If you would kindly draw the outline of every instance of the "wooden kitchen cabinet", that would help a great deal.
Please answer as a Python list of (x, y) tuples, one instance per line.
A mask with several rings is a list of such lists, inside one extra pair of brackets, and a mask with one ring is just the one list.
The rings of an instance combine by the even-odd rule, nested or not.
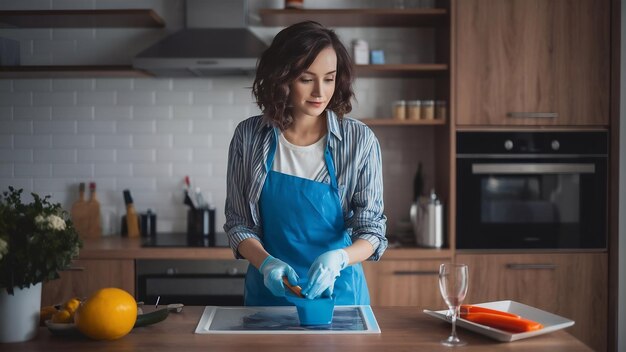
[(422, 309), (445, 309), (445, 304), (440, 294), (438, 284), (438, 274), (439, 266), (444, 260), (382, 260), (378, 262), (365, 262), (364, 267), (370, 291), (371, 305), (377, 307), (403, 306)]
[(496, 126), (523, 125), (572, 125), (609, 126), (610, 64), (610, 2), (606, 0), (457, 0), (456, 27), (456, 121), (458, 126), (469, 125)]
[(134, 296), (135, 294), (135, 271), (134, 260), (130, 259), (99, 260), (85, 259), (74, 261), (71, 269), (60, 273), (60, 278), (56, 280), (50, 281), (43, 285), (42, 296), (42, 306), (62, 303), (72, 297), (86, 298), (96, 290), (107, 287), (116, 287), (125, 290)]
[(566, 254), (457, 254), (455, 262), (469, 264), (469, 287), (465, 303), (476, 303), (500, 300), (512, 300), (548, 311), (575, 321), (575, 325), (566, 330), (594, 349), (600, 351), (606, 350), (607, 343), (608, 275), (608, 261), (606, 253), (570, 253)]

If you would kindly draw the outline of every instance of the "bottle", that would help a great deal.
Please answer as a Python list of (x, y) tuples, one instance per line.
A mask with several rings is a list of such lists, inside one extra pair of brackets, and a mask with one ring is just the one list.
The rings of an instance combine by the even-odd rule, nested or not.
[(100, 204), (97, 199), (96, 190), (96, 183), (91, 181), (89, 185), (90, 193), (90, 198), (87, 204), (90, 210), (91, 217), (91, 221), (89, 225), (89, 237), (102, 237), (102, 228), (100, 214)]
[(359, 65), (365, 65), (369, 64), (369, 48), (368, 44), (365, 40), (359, 39), (352, 40), (353, 58), (354, 64)]
[(138, 215), (134, 207), (133, 200), (131, 196), (130, 191), (127, 189), (123, 191), (124, 195), (124, 199), (126, 206), (126, 221), (128, 237), (139, 237), (140, 234), (139, 227)]

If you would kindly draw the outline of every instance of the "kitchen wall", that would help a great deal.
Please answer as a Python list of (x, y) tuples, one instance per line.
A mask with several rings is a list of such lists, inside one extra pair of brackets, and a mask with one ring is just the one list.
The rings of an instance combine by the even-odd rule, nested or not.
[[(250, 95), (251, 77), (222, 78), (178, 79), (174, 78), (0, 79), (0, 190), (4, 190), (10, 185), (43, 194), (49, 194), (69, 210), (78, 196), (78, 183), (94, 181), (97, 185), (105, 234), (118, 234), (120, 217), (125, 211), (121, 190), (132, 190), (138, 212), (150, 208), (158, 214), (158, 232), (185, 231), (186, 209), (182, 204), (182, 179), (187, 174), (217, 209), (217, 229), (223, 226), (228, 144), (238, 122), (259, 112)], [(32, 0), (24, 1), (0, 0), (1, 9), (153, 8), (166, 20), (166, 29), (0, 29), (0, 36), (20, 41), (22, 65), (130, 65), (134, 55), (162, 37), (184, 26), (184, 2), (180, 0), (105, 1), (85, 0)], [(391, 234), (408, 216), (412, 180), (418, 160), (424, 163), (428, 188), (434, 178), (432, 149), (437, 147), (432, 127), (375, 127), (375, 131), (383, 148), (386, 211)], [(432, 62), (432, 33), (424, 29), (386, 29), (342, 28), (337, 31), (348, 47), (351, 39), (364, 38), (370, 42), (370, 47), (384, 49), (388, 62)], [(431, 84), (413, 79), (388, 79), (358, 78), (355, 86), (357, 101), (351, 117), (389, 117), (391, 101), (398, 99), (434, 98), (418, 88)], [(380, 6), (380, 1), (327, 1), (314, 2), (316, 7)], [(254, 8), (282, 6), (282, 1), (251, 1), (251, 24), (256, 22)], [(253, 26), (258, 35), (268, 42), (279, 29)], [(415, 0), (412, 5), (430, 5)]]

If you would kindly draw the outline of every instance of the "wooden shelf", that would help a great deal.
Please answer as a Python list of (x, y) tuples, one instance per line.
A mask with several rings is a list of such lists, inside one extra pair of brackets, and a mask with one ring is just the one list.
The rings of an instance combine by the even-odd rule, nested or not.
[(423, 120), (398, 120), (390, 118), (366, 118), (358, 120), (369, 126), (420, 126), (441, 125), (445, 125), (447, 120), (443, 119)]
[(440, 8), (421, 8), (419, 9), (305, 9), (301, 10), (295, 9), (260, 9), (259, 12), (263, 25), (268, 26), (287, 26), (299, 22), (307, 20), (315, 21), (327, 26), (341, 27), (428, 27), (444, 25), (448, 13), (446, 9)]
[(383, 65), (356, 65), (354, 66), (357, 77), (384, 77), (407, 78), (414, 78), (431, 77), (446, 74), (448, 71), (448, 64), (385, 64)]
[(121, 77), (136, 78), (153, 77), (148, 72), (135, 69), (131, 66), (12, 66), (0, 67), (0, 79), (23, 78), (86, 78)]
[(0, 11), (0, 28), (10, 28), (14, 27), (21, 28), (111, 28), (134, 27), (165, 27), (165, 22), (157, 13), (150, 9), (103, 9), (101, 10), (28, 10)]

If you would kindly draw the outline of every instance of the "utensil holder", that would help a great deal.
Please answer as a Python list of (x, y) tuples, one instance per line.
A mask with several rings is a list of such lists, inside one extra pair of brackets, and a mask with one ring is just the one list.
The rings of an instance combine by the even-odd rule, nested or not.
[(215, 209), (202, 208), (204, 209), (189, 209), (187, 215), (187, 238), (189, 242), (192, 242), (208, 238), (210, 248), (211, 247), (215, 246)]

